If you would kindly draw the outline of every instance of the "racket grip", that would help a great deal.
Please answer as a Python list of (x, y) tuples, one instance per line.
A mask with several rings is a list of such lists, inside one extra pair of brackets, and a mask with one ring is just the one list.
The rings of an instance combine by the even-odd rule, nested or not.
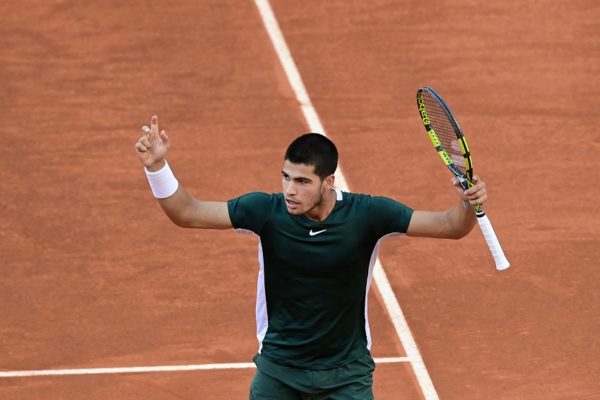
[(510, 265), (502, 249), (495, 233), (487, 215), (483, 214), (484, 215), (478, 215), (477, 221), (493, 257), (496, 265), (496, 269), (500, 271), (507, 269)]

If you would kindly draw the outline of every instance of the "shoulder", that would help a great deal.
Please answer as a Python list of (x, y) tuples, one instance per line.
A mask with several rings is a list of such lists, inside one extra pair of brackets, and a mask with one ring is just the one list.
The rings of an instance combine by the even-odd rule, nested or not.
[(413, 210), (404, 204), (391, 198), (383, 196), (357, 195), (355, 202), (362, 205), (368, 216), (369, 222), (379, 237), (389, 233), (406, 233), (412, 216)]
[(388, 197), (382, 196), (365, 194), (359, 193), (355, 193), (343, 192), (343, 197), (345, 202), (349, 204), (355, 205), (361, 207), (365, 207), (370, 210), (374, 211), (391, 208), (406, 207), (404, 204)]
[(274, 194), (270, 194), (262, 192), (249, 192), (238, 197), (228, 200), (228, 206), (230, 213), (235, 213), (236, 209), (245, 210), (251, 209), (260, 210), (263, 212), (277, 208), (277, 206), (283, 204), (283, 195), (280, 193)]
[(227, 202), (230, 218), (235, 228), (239, 228), (248, 229), (256, 233), (261, 229), (264, 224), (270, 217), (274, 211), (283, 207), (283, 196), (281, 193), (277, 194), (269, 194), (261, 192), (251, 192), (232, 199)]
[(341, 200), (345, 204), (361, 206), (367, 206), (371, 200), (372, 196), (367, 194), (347, 192), (340, 192), (342, 196), (338, 195), (338, 200)]
[(270, 194), (262, 192), (250, 192), (231, 199), (228, 201), (229, 203), (234, 202), (239, 202), (237, 201), (252, 203), (263, 203), (275, 201), (283, 196), (281, 193), (277, 194)]

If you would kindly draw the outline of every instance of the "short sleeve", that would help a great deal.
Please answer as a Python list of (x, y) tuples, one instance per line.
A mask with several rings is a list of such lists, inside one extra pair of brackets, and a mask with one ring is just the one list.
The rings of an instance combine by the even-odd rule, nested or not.
[(266, 193), (252, 192), (230, 200), (227, 202), (229, 215), (234, 228), (249, 230), (257, 234), (259, 234), (271, 214), (275, 200), (275, 196)]
[(413, 209), (401, 203), (389, 198), (377, 196), (370, 199), (369, 212), (369, 217), (376, 235), (379, 237), (392, 233), (406, 233), (413, 213)]

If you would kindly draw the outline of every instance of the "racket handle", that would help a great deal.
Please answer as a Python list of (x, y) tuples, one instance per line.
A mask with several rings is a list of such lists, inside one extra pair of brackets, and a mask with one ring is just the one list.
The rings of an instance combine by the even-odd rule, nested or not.
[(500, 271), (508, 268), (510, 264), (505, 256), (495, 233), (487, 215), (483, 214), (477, 216), (477, 221), (493, 257), (496, 265), (496, 269)]

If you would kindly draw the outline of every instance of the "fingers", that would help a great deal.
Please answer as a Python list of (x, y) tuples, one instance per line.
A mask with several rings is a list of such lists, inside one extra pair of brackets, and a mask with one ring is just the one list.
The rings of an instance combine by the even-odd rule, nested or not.
[[(158, 117), (155, 115), (151, 117), (150, 125), (151, 126), (145, 125), (141, 128), (144, 136), (145, 137), (150, 141), (149, 143), (155, 138), (159, 136), (158, 129)], [(148, 144), (147, 144), (148, 147), (150, 145)]]
[(150, 148), (151, 144), (151, 139), (150, 135), (151, 129), (147, 126), (146, 125), (141, 128), (143, 135), (136, 143), (135, 147), (137, 151), (144, 152)]
[(473, 186), (472, 186), (466, 190), (464, 190), (458, 178), (454, 177), (451, 178), (452, 185), (453, 185), (459, 196), (463, 201), (467, 201), (473, 206), (482, 204), (486, 201), (488, 196), (487, 194), (486, 183), (479, 178), (478, 176), (474, 175), (472, 180)]
[(147, 136), (143, 136), (136, 142), (135, 149), (140, 152), (144, 152), (150, 149), (151, 145), (149, 138)]
[(169, 138), (165, 130), (158, 132), (158, 117), (155, 115), (151, 117), (150, 126), (145, 125), (141, 128), (143, 136), (137, 141), (135, 145), (135, 149), (139, 152), (145, 152), (149, 150), (158, 143), (162, 146), (166, 146), (168, 149), (169, 145), (168, 142)]
[(155, 114), (153, 117), (152, 115), (150, 127), (151, 133), (158, 135), (159, 131), (158, 126), (158, 118)]
[(164, 142), (168, 142), (169, 139), (167, 134), (165, 130), (162, 130), (160, 133), (160, 137), (163, 141)]
[(151, 117), (150, 126), (146, 125), (145, 125), (141, 128), (144, 135), (147, 137), (158, 135), (158, 117), (155, 115)]
[(472, 205), (479, 204), (483, 204), (487, 199), (487, 194), (486, 183), (480, 180), (479, 176), (473, 176), (473, 181), (474, 185), (467, 190), (463, 191), (466, 198)]
[[(135, 146), (136, 150), (140, 152), (144, 152), (150, 149), (153, 139), (151, 133), (153, 132), (151, 127), (145, 125), (141, 128), (143, 136), (137, 141)], [(157, 116), (153, 116), (151, 119), (151, 126), (155, 125), (157, 128)]]

